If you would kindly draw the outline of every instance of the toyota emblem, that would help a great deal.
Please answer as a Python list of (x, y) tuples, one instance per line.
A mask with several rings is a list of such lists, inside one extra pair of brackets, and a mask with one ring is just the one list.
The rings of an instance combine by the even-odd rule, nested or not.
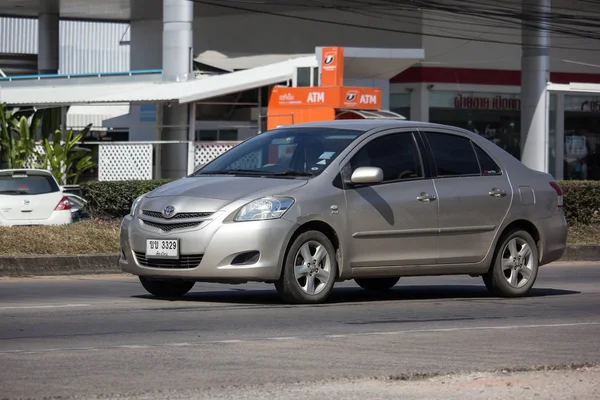
[(168, 205), (163, 209), (162, 214), (165, 218), (169, 218), (173, 217), (175, 213), (175, 209), (174, 206), (170, 205)]

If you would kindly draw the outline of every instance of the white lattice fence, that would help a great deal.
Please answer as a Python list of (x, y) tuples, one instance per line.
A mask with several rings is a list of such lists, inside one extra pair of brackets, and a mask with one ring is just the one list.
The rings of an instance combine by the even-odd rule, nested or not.
[(99, 145), (98, 179), (101, 181), (141, 180), (151, 180), (153, 177), (153, 144), (116, 144), (112, 145)]
[[(24, 167), (27, 168), (38, 168), (38, 163), (39, 165), (42, 161), (41, 157), (40, 157), (36, 155), (33, 155), (25, 162)], [(44, 155), (44, 151), (42, 146), (38, 144), (39, 145), (35, 145), (34, 150), (36, 152)]]
[(198, 142), (194, 144), (194, 165), (206, 164), (214, 159), (237, 145), (237, 143), (214, 143)]

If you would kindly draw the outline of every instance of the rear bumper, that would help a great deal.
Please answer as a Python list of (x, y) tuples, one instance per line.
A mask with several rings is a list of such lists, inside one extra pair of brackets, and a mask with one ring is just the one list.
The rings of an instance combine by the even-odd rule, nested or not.
[(18, 219), (5, 219), (0, 216), (0, 226), (23, 226), (46, 225), (64, 225), (73, 223), (72, 215), (70, 210), (65, 210), (63, 211), (55, 211), (51, 214), (49, 218), (45, 219), (34, 220)]
[(549, 218), (538, 221), (538, 227), (540, 232), (541, 252), (540, 265), (547, 264), (561, 259), (566, 251), (568, 231), (568, 225), (563, 212), (557, 212), (555, 215)]

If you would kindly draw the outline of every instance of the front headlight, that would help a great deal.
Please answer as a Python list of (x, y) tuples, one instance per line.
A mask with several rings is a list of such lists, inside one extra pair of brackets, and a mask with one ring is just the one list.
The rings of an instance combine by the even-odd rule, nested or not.
[(143, 199), (144, 195), (142, 195), (138, 197), (133, 201), (130, 212), (130, 215), (135, 216), (137, 212), (142, 199)]
[(281, 218), (285, 213), (294, 203), (294, 199), (287, 197), (266, 197), (264, 198), (258, 199), (251, 202), (242, 207), (234, 219), (236, 221), (242, 221), (265, 220)]

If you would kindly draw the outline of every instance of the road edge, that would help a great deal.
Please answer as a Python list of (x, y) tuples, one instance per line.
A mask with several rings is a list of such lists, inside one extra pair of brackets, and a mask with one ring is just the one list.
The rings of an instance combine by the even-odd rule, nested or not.
[[(118, 265), (119, 254), (99, 254), (91, 255), (43, 255), (21, 256), (0, 256), (0, 277), (54, 276), (62, 275), (114, 274), (122, 272)], [(600, 245), (568, 245), (566, 251), (560, 262), (575, 262), (588, 261), (593, 262), (600, 261)]]

